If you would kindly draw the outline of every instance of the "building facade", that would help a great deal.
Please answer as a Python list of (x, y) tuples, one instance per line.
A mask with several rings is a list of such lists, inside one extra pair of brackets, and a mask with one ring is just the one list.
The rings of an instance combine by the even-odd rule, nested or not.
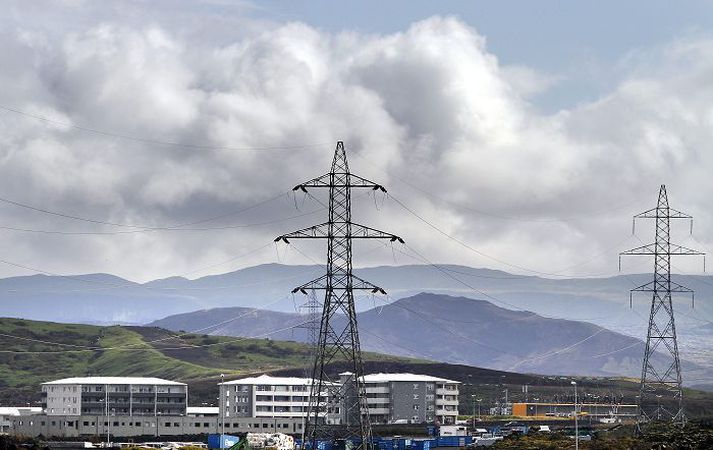
[[(375, 424), (422, 423), (437, 423), (442, 425), (455, 424), (458, 414), (458, 408), (459, 382), (431, 376), (406, 373), (381, 373), (365, 375), (364, 381), (371, 422)], [(341, 375), (344, 382), (351, 377), (351, 373), (347, 372)]]
[[(574, 415), (574, 409), (575, 405), (572, 403), (514, 403), (512, 406), (512, 414), (516, 416), (525, 417), (570, 417)], [(590, 403), (578, 403), (577, 408), (580, 415), (589, 416), (596, 419), (606, 418), (627, 419), (632, 419), (638, 417), (638, 405), (614, 404)]]
[(13, 428), (13, 422), (20, 417), (38, 414), (42, 413), (42, 408), (38, 407), (0, 407), (0, 433), (10, 433)]
[(157, 378), (129, 377), (83, 377), (57, 380), (42, 384), (42, 405), (46, 415), (71, 416), (87, 415), (92, 416), (154, 416), (165, 415), (178, 416), (185, 415), (188, 401), (188, 388), (186, 384)]
[(253, 418), (234, 418), (222, 420), (216, 416), (109, 416), (90, 416), (86, 415), (76, 416), (51, 416), (37, 414), (35, 415), (14, 417), (7, 433), (29, 436), (40, 436), (62, 438), (97, 436), (104, 437), (108, 434), (113, 441), (131, 437), (149, 437), (192, 436), (219, 433), (224, 429), (226, 434), (253, 432), (296, 434), (302, 433), (303, 419)]
[[(231, 418), (251, 417), (260, 418), (282, 418), (303, 419), (307, 417), (310, 404), (311, 386), (312, 381), (308, 378), (286, 377), (275, 377), (263, 375), (260, 376), (219, 383), (220, 417)], [(329, 424), (340, 424), (339, 416), (340, 410), (339, 405), (331, 404), (326, 389), (320, 395), (322, 404), (327, 406), (319, 413)]]
[[(193, 436), (212, 433), (279, 432), (287, 434), (301, 434), (309, 411), (312, 382), (307, 378), (277, 377), (263, 375), (219, 384), (219, 407), (188, 407), (188, 390), (186, 384), (154, 378), (122, 377), (92, 377), (63, 379), (42, 384), (43, 412), (31, 408), (24, 412), (9, 411), (3, 416), (3, 431), (30, 436), (58, 437), (109, 436), (114, 440), (127, 437)], [(372, 374), (365, 377), (370, 417), (375, 424), (422, 423), (454, 424), (457, 417), (459, 382), (424, 375), (404, 374)], [(345, 408), (330, 399), (326, 388), (320, 395), (325, 406), (320, 415), (327, 423), (340, 424), (347, 418), (341, 417)], [(344, 382), (331, 385), (337, 389), (346, 389), (353, 380), (353, 375), (346, 373), (341, 376)]]

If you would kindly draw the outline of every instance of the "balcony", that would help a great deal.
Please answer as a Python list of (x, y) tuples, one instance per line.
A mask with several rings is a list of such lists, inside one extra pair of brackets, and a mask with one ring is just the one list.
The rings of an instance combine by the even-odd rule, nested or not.
[(436, 395), (452, 395), (456, 396), (460, 393), (459, 392), (457, 388), (452, 389), (444, 388), (437, 388), (436, 391)]
[(371, 387), (367, 386), (364, 391), (368, 394), (388, 394), (391, 390), (387, 387)]

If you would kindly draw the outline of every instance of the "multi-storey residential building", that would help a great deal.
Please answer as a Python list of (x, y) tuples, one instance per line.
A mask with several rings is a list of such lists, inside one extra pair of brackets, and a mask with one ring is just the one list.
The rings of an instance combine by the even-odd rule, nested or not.
[(129, 377), (82, 377), (57, 380), (42, 384), (42, 401), (46, 416), (78, 416), (82, 415), (105, 416), (181, 416), (186, 414), (188, 390), (186, 384), (157, 378)]
[[(308, 378), (286, 377), (275, 377), (262, 375), (260, 376), (225, 382), (219, 384), (220, 400), (220, 416), (228, 418), (238, 417), (273, 418), (304, 418), (308, 415), (309, 400), (312, 380)], [(330, 405), (327, 398), (327, 390), (320, 394), (323, 403), (329, 406), (321, 413), (328, 423), (339, 424), (339, 405)]]
[[(377, 424), (402, 423), (427, 423), (454, 424), (458, 414), (458, 406), (459, 382), (430, 376), (405, 373), (386, 374), (381, 373), (365, 375), (364, 380), (371, 422)], [(348, 382), (353, 376), (349, 371), (340, 375), (343, 383)]]
[[(306, 378), (261, 376), (220, 383), (220, 408), (199, 407), (187, 409), (187, 388), (186, 384), (153, 378), (105, 377), (68, 378), (42, 384), (44, 413), (31, 409), (18, 412), (9, 410), (3, 417), (3, 429), (11, 433), (35, 436), (71, 437), (90, 436), (134, 437), (149, 436), (153, 437), (211, 433), (278, 432), (298, 434), (302, 432), (308, 412), (312, 381)], [(458, 382), (429, 376), (409, 374), (373, 374), (365, 377), (370, 415), (374, 423), (429, 423), (451, 424), (456, 421), (458, 405)], [(347, 409), (329, 399), (326, 388), (321, 394), (326, 406), (320, 414), (327, 423), (340, 424), (355, 418), (340, 417)], [(341, 390), (342, 397), (353, 393), (353, 375), (345, 373), (333, 388)]]

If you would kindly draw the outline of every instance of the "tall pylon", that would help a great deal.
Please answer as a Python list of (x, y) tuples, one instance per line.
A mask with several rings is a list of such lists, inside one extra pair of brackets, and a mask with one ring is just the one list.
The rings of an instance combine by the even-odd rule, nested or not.
[[(693, 302), (693, 291), (671, 280), (671, 256), (686, 255), (704, 255), (704, 253), (679, 245), (670, 243), (670, 219), (686, 219), (691, 221), (690, 231), (693, 227), (693, 218), (689, 215), (669, 207), (665, 184), (660, 186), (657, 206), (633, 217), (633, 233), (637, 219), (655, 219), (656, 238), (654, 243), (638, 247), (621, 253), (619, 259), (619, 265), (621, 269), (621, 256), (632, 255), (653, 255), (655, 260), (654, 265), (654, 280), (631, 290), (630, 303), (634, 292), (653, 292), (642, 371), (639, 400), (639, 424), (654, 420), (664, 420), (684, 424), (686, 420), (682, 389), (682, 379), (672, 298), (672, 293), (689, 293)], [(671, 403), (675, 404), (674, 408), (667, 407)]]
[[(321, 317), (317, 350), (312, 372), (313, 381), (308, 409), (308, 416), (305, 426), (305, 442), (315, 450), (318, 440), (331, 440), (337, 438), (354, 438), (354, 448), (366, 449), (372, 446), (372, 434), (367, 401), (363, 377), (364, 373), (354, 300), (354, 290), (365, 290), (375, 293), (386, 293), (383, 289), (355, 276), (352, 272), (352, 239), (387, 239), (393, 242), (405, 242), (395, 235), (354, 223), (351, 219), (351, 189), (363, 188), (386, 192), (384, 187), (366, 179), (350, 173), (343, 141), (338, 141), (330, 172), (294, 187), (293, 190), (307, 192), (307, 188), (329, 188), (329, 217), (327, 222), (280, 236), (274, 240), (289, 243), (289, 239), (327, 239), (327, 274), (292, 290), (306, 294), (312, 289), (325, 291)], [(346, 361), (352, 373), (347, 382), (340, 384), (340, 380), (327, 372), (329, 364), (337, 361)], [(339, 417), (340, 425), (335, 425), (333, 417)], [(342, 315), (346, 320), (340, 320)]]

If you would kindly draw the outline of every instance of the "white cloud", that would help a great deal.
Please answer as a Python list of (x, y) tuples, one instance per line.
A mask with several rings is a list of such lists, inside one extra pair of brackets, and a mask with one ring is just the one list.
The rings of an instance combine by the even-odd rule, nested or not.
[[(640, 60), (617, 89), (597, 101), (551, 115), (540, 114), (527, 99), (549, 87), (557, 77), (542, 75), (526, 67), (501, 67), (480, 34), (455, 18), (433, 17), (392, 35), (329, 34), (300, 23), (247, 27), (234, 37), (200, 39), (171, 25), (107, 19), (79, 26), (58, 36), (19, 27), (0, 43), (0, 81), (8, 88), (0, 92), (0, 104), (74, 125), (143, 138), (219, 148), (170, 146), (105, 136), (3, 112), (0, 121), (0, 196), (72, 214), (120, 222), (156, 225), (184, 223), (241, 209), (328, 170), (335, 140), (346, 141), (353, 171), (387, 184), (391, 193), (448, 232), (499, 259), (546, 273), (575, 265), (577, 274), (600, 273), (616, 266), (614, 243), (626, 238), (630, 214), (654, 205), (659, 183), (670, 183), (673, 203), (700, 216), (700, 235), (713, 231), (713, 216), (703, 208), (712, 188), (709, 178), (713, 92), (708, 83), (713, 65), (713, 43), (704, 40), (679, 42), (655, 54), (657, 63), (642, 73)], [(273, 236), (320, 220), (319, 214), (285, 222), (223, 231), (138, 233), (106, 236), (61, 236), (1, 232), (0, 244), (16, 261), (64, 273), (103, 271), (143, 280), (184, 273), (270, 242)], [(431, 260), (514, 269), (470, 252), (436, 233), (387, 199), (383, 211), (374, 211), (372, 201), (360, 197), (354, 219), (399, 233)], [(3, 206), (0, 224), (40, 229), (122, 231)], [(286, 199), (202, 226), (269, 222), (297, 214)], [(274, 252), (267, 251), (214, 272), (275, 259)], [(393, 262), (390, 250), (365, 253), (362, 263)], [(238, 150), (245, 147), (289, 147), (316, 143), (327, 144), (288, 150)], [(408, 186), (401, 179), (452, 203), (443, 203)], [(288, 262), (303, 262), (299, 254), (291, 253)], [(547, 222), (550, 217), (572, 218), (565, 222)], [(604, 257), (581, 263), (608, 248)]]

